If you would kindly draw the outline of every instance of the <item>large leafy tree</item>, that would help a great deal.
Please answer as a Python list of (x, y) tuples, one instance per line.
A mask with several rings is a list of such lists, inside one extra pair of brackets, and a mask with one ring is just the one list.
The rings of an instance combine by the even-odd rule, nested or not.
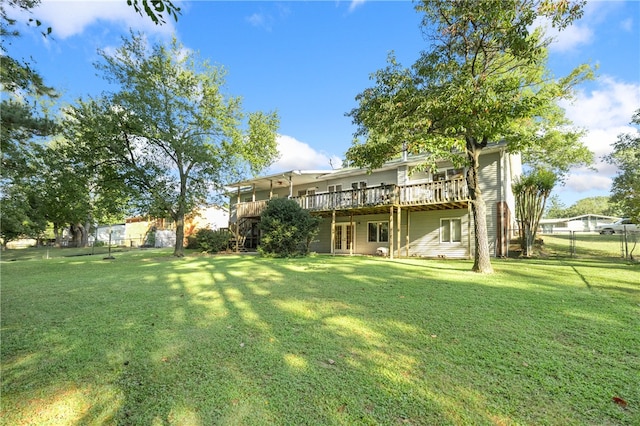
[(60, 242), (61, 231), (67, 227), (71, 230), (72, 244), (79, 246), (86, 246), (91, 228), (96, 223), (108, 224), (124, 221), (128, 205), (129, 190), (118, 180), (105, 180), (99, 186), (96, 174), (92, 169), (92, 164), (78, 161), (77, 148), (67, 140), (59, 138), (39, 147), (39, 172), (32, 181), (37, 188), (40, 199), (37, 210), (40, 216), (44, 218), (52, 225), (57, 244)]
[(53, 89), (45, 84), (41, 75), (26, 61), (14, 58), (6, 54), (7, 47), (13, 39), (20, 35), (15, 27), (16, 21), (9, 16), (6, 6), (28, 10), (39, 2), (35, 0), (10, 0), (6, 3), (0, 4), (0, 85), (2, 89), (2, 97), (0, 101), (0, 138), (2, 151), (0, 173), (5, 185), (15, 178), (25, 174), (29, 171), (28, 161), (33, 154), (34, 140), (51, 135), (55, 132), (55, 122), (47, 116), (42, 100), (47, 98), (54, 99), (58, 96)]
[(638, 223), (640, 220), (640, 109), (637, 109), (632, 119), (632, 124), (637, 128), (635, 133), (620, 134), (617, 141), (613, 145), (613, 152), (605, 158), (610, 163), (616, 165), (619, 169), (618, 175), (614, 178), (611, 191), (612, 193), (611, 201), (617, 205), (621, 210), (624, 216), (632, 218)]
[[(78, 208), (89, 198), (89, 194), (77, 191), (81, 181), (86, 188), (87, 181), (86, 177), (68, 169), (57, 154), (53, 155), (41, 143), (57, 132), (56, 122), (48, 114), (46, 105), (52, 103), (58, 96), (54, 89), (46, 85), (42, 76), (29, 61), (14, 57), (7, 53), (13, 39), (20, 36), (17, 26), (18, 20), (11, 16), (17, 11), (29, 13), (40, 4), (40, 0), (8, 0), (0, 2), (0, 84), (2, 91), (0, 102), (0, 172), (2, 212), (2, 237), (5, 244), (10, 240), (26, 236), (37, 237), (44, 229), (47, 219), (59, 227), (70, 222), (76, 229), (83, 231), (81, 239), (86, 244), (86, 222), (74, 222), (79, 215), (87, 218), (98, 215), (99, 203), (113, 204), (113, 200), (123, 200), (120, 196), (114, 197), (113, 193), (93, 198), (93, 213), (85, 209), (81, 214)], [(164, 24), (167, 16), (177, 20), (180, 9), (169, 0), (128, 0), (128, 4), (142, 15), (146, 15), (157, 24)], [(45, 38), (53, 32), (52, 27), (44, 28), (41, 20), (30, 16), (25, 23), (40, 30)], [(49, 163), (59, 161), (58, 167)]]
[(240, 98), (225, 95), (225, 72), (223, 68), (212, 66), (175, 40), (169, 45), (149, 46), (141, 35), (133, 34), (113, 53), (100, 51), (103, 61), (96, 65), (107, 80), (118, 85), (119, 90), (100, 99), (81, 101), (69, 110), (68, 138), (75, 146), (82, 163), (91, 165), (99, 177), (99, 187), (118, 179), (136, 191), (135, 198), (144, 212), (163, 217), (170, 216), (176, 223), (176, 242), (174, 255), (183, 256), (184, 222), (185, 216), (204, 203), (208, 195), (231, 178), (250, 171), (256, 173), (271, 163), (276, 155), (276, 132), (279, 121), (276, 113), (243, 113)]
[[(559, 29), (581, 16), (582, 1), (555, 0), (455, 0), (449, 1), (425, 0), (415, 8), (424, 15), (422, 28), (431, 45), (410, 68), (404, 68), (391, 56), (387, 67), (374, 73), (375, 85), (357, 96), (358, 106), (349, 113), (358, 128), (355, 141), (346, 157), (357, 166), (377, 167), (400, 152), (404, 145), (412, 153), (431, 153), (424, 167), (434, 167), (437, 159), (449, 159), (467, 167), (467, 178), (474, 221), (475, 251), (474, 272), (491, 272), (486, 217), (487, 211), (478, 176), (480, 154), (491, 142), (508, 141), (511, 150), (523, 152), (535, 147), (537, 159), (560, 147), (570, 151), (583, 150), (578, 141), (579, 133), (569, 129), (562, 110), (555, 105), (556, 100), (571, 96), (573, 86), (591, 74), (588, 66), (579, 67), (565, 78), (552, 78), (547, 68), (547, 46), (551, 41), (540, 28), (532, 29), (537, 17), (547, 18)], [(553, 167), (567, 167), (560, 158)]]
[(9, 16), (6, 6), (28, 10), (38, 2), (29, 0), (11, 0), (0, 3), (0, 84), (1, 88), (0, 111), (0, 200), (1, 206), (0, 233), (5, 247), (9, 241), (24, 237), (38, 237), (46, 228), (46, 220), (39, 214), (40, 198), (34, 179), (40, 171), (38, 167), (38, 141), (56, 132), (55, 122), (47, 116), (43, 101), (55, 99), (57, 95), (53, 89), (47, 86), (39, 73), (26, 61), (14, 58), (6, 54), (7, 48), (15, 37), (20, 35), (15, 26), (16, 21)]
[(0, 196), (1, 213), (0, 228), (0, 237), (2, 241), (2, 248), (5, 249), (8, 242), (18, 239), (27, 237), (38, 238), (45, 231), (47, 223), (46, 220), (39, 212), (41, 198), (37, 188), (25, 179), (13, 180), (10, 185), (5, 185), (2, 189)]

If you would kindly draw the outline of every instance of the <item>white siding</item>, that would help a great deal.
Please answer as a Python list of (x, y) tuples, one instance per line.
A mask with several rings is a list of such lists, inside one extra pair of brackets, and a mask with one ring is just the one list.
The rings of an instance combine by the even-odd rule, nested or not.
[(497, 202), (501, 201), (502, 192), (501, 187), (502, 181), (500, 171), (500, 154), (498, 152), (480, 156), (480, 169), (479, 174), (481, 191), (486, 204), (487, 213), (486, 218), (487, 228), (489, 243), (489, 250), (492, 255), (495, 255), (497, 232)]
[(319, 227), (319, 231), (310, 246), (310, 251), (320, 253), (331, 253), (331, 218), (322, 218)]
[(327, 192), (328, 185), (342, 185), (342, 190), (348, 190), (352, 189), (351, 183), (365, 181), (367, 182), (367, 187), (371, 187), (380, 186), (382, 183), (387, 184), (397, 184), (397, 171), (393, 168), (392, 170), (380, 171), (368, 174), (364, 171), (360, 174), (348, 176), (336, 179), (332, 179), (318, 183), (318, 192)]
[[(420, 212), (411, 212), (409, 221), (410, 243), (410, 256), (414, 256), (433, 257), (444, 256), (452, 258), (467, 258), (470, 256), (469, 249), (469, 217), (467, 209), (459, 209), (455, 210), (443, 210)], [(457, 218), (461, 219), (461, 225), (462, 237), (460, 243), (440, 243), (440, 219), (444, 218)]]

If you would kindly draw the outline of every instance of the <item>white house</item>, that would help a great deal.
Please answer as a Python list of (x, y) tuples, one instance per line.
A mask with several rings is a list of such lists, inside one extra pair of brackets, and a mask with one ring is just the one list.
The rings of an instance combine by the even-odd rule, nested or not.
[[(369, 173), (363, 169), (349, 168), (334, 170), (292, 170), (238, 182), (228, 185), (230, 200), (230, 228), (248, 250), (257, 247), (260, 242), (259, 222), (261, 213), (270, 199), (277, 197), (286, 197), (296, 200), (300, 206), (323, 218), (317, 238), (312, 244), (311, 250), (320, 253), (345, 254), (375, 254), (382, 248), (391, 256), (409, 256), (467, 258), (473, 257), (473, 219), (464, 169), (457, 169), (449, 162), (439, 162), (437, 172), (418, 172), (413, 169), (424, 160), (424, 156), (410, 156), (388, 162), (382, 167)], [(511, 187), (513, 179), (521, 173), (520, 156), (508, 153), (504, 144), (492, 144), (483, 150), (480, 160), (481, 189), (487, 205), (487, 223), (491, 248), (494, 255), (501, 256), (507, 253), (508, 242), (515, 227), (515, 202)]]
[(597, 214), (585, 214), (568, 218), (544, 219), (541, 220), (539, 226), (542, 233), (550, 234), (553, 233), (582, 232), (596, 232), (596, 226), (607, 223), (611, 223), (621, 218)]

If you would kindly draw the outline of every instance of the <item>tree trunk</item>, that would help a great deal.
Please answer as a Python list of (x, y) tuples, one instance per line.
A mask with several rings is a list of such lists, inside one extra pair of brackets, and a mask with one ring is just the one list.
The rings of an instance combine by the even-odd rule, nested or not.
[(184, 257), (184, 212), (178, 212), (175, 219), (176, 227), (176, 238), (173, 255), (177, 257)]
[(72, 241), (71, 246), (74, 247), (83, 247), (82, 245), (84, 237), (86, 230), (85, 230), (83, 225), (81, 224), (72, 224), (70, 228), (70, 229), (72, 236)]
[(61, 246), (61, 242), (62, 236), (60, 232), (60, 228), (58, 224), (56, 223), (54, 223), (53, 228), (55, 241), (54, 246), (58, 248), (62, 247)]
[(90, 221), (88, 219), (83, 228), (82, 238), (81, 243), (82, 247), (88, 247), (89, 243), (89, 241)]
[(480, 189), (480, 181), (478, 177), (479, 169), (479, 163), (480, 147), (477, 147), (475, 141), (467, 140), (467, 151), (469, 163), (469, 169), (467, 173), (467, 183), (471, 200), (471, 205), (474, 223), (474, 236), (475, 248), (474, 263), (472, 271), (482, 273), (493, 273), (493, 269), (491, 264), (489, 247), (488, 232), (486, 219), (487, 213), (486, 205)]

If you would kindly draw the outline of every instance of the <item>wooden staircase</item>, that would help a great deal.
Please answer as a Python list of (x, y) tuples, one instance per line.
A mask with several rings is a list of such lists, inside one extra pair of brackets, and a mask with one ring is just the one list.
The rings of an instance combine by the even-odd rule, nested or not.
[(236, 252), (248, 252), (247, 248), (245, 247), (246, 237), (251, 231), (251, 221), (246, 218), (242, 218), (239, 222), (231, 224), (229, 230), (232, 235), (228, 242), (228, 246), (229, 250)]

